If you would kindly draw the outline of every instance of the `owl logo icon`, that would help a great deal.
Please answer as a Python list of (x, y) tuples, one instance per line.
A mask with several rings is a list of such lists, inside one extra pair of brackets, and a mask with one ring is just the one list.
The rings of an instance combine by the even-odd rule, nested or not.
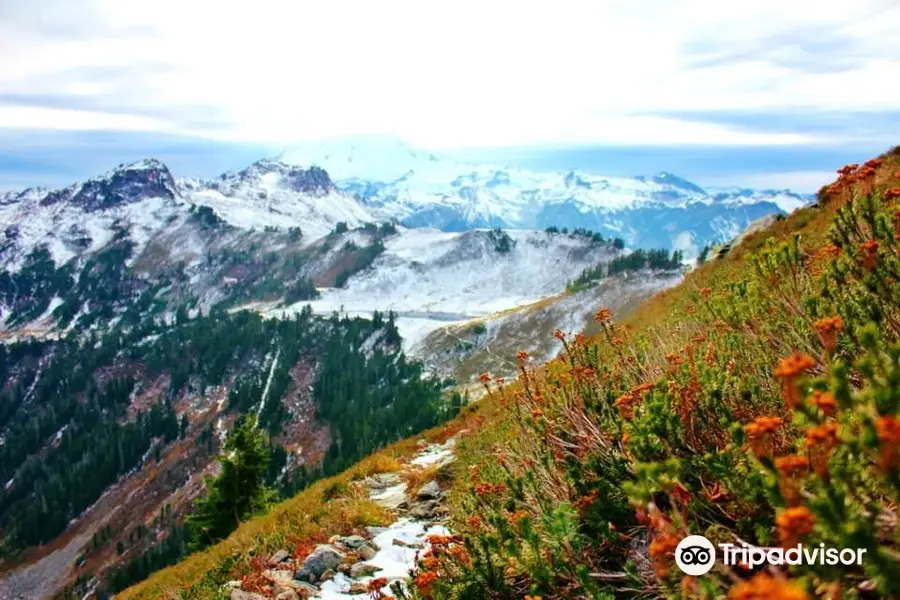
[(699, 576), (705, 574), (711, 570), (715, 562), (715, 549), (712, 543), (706, 537), (695, 535), (691, 535), (681, 540), (675, 550), (675, 560), (677, 565), (685, 574), (693, 576)]

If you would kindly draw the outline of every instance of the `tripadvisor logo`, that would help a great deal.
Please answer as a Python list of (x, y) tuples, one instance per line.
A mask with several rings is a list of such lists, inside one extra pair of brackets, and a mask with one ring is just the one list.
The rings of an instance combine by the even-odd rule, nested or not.
[(713, 545), (707, 538), (697, 535), (693, 535), (683, 538), (676, 548), (675, 559), (676, 563), (681, 570), (688, 575), (695, 576), (703, 575), (710, 571), (715, 561), (715, 549)]
[[(757, 547), (743, 543), (739, 546), (732, 544), (719, 544), (722, 554), (723, 563), (728, 567), (743, 563), (751, 568), (766, 564), (775, 566), (784, 565), (835, 565), (839, 564), (861, 566), (866, 549), (836, 548), (825, 547), (822, 543), (818, 547), (799, 545), (789, 548), (771, 548)], [(675, 563), (686, 575), (697, 576), (705, 574), (711, 570), (716, 560), (715, 546), (706, 538), (698, 535), (691, 535), (681, 540), (675, 551)]]

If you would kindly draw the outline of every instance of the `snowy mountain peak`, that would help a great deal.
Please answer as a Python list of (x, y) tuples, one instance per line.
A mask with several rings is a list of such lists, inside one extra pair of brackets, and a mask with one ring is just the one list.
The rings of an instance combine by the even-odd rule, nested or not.
[(706, 191), (699, 186), (687, 180), (665, 171), (662, 171), (652, 177), (652, 181), (659, 184), (675, 187), (699, 195), (706, 195)]
[(323, 196), (333, 192), (335, 188), (328, 173), (320, 167), (312, 166), (305, 168), (289, 164), (276, 159), (263, 159), (236, 173), (225, 173), (219, 177), (219, 181), (233, 186), (242, 184), (255, 185), (267, 188), (282, 188), (296, 192), (316, 196)]
[(147, 159), (138, 162), (122, 164), (100, 177), (91, 179), (64, 189), (53, 191), (45, 195), (40, 204), (46, 206), (64, 202), (78, 206), (87, 211), (103, 210), (152, 198), (160, 198), (168, 200), (175, 200), (177, 196), (175, 181), (166, 165), (155, 159)]

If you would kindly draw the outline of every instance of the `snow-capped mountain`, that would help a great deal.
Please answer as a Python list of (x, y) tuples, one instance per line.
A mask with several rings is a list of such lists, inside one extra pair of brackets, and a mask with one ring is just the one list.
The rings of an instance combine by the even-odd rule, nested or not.
[(366, 138), (359, 140), (308, 145), (288, 150), (279, 157), (286, 163), (321, 166), (333, 174), (337, 187), (357, 197), (381, 218), (393, 218), (410, 227), (434, 227), (450, 232), (482, 227), (541, 229), (548, 227), (586, 228), (623, 239), (634, 247), (675, 247), (694, 253), (707, 242), (724, 241), (735, 236), (749, 223), (768, 214), (790, 212), (809, 202), (812, 198), (785, 190), (755, 190), (736, 188), (706, 189), (665, 171), (651, 177), (607, 177), (576, 170), (560, 173), (487, 165), (464, 164), (410, 148), (394, 140)]
[(207, 206), (225, 223), (244, 230), (299, 227), (307, 244), (322, 237), (342, 221), (352, 228), (376, 220), (372, 213), (350, 196), (337, 190), (324, 170), (317, 168), (306, 169), (268, 160), (260, 161), (239, 172), (227, 173), (212, 181), (192, 179), (175, 180), (167, 167), (159, 161), (151, 159), (117, 166), (106, 174), (57, 190), (35, 188), (0, 195), (0, 226), (4, 235), (0, 247), (0, 267), (17, 270), (25, 256), (39, 245), (46, 245), (55, 263), (60, 266), (74, 257), (95, 252), (110, 242), (119, 230), (126, 228), (138, 254), (157, 235), (183, 224), (193, 206)]
[(318, 239), (333, 229), (336, 223), (343, 222), (352, 228), (377, 219), (369, 210), (353, 198), (337, 189), (326, 171), (317, 167), (292, 166), (276, 160), (263, 159), (238, 172), (226, 173), (213, 180), (182, 179), (178, 183), (179, 192), (185, 200), (195, 204), (209, 206), (227, 222), (240, 227), (301, 227), (308, 239)]

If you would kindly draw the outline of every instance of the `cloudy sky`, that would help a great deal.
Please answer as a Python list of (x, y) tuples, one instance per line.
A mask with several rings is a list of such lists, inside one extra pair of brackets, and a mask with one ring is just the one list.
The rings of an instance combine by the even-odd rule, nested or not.
[(177, 174), (211, 176), (307, 140), (364, 135), (393, 135), (416, 147), (477, 160), (499, 160), (537, 168), (579, 168), (606, 174), (636, 174), (667, 170), (704, 182), (815, 189), (843, 162), (867, 157), (900, 142), (900, 4), (897, 0), (755, 0), (749, 3), (714, 0), (398, 1), (214, 0), (0, 0), (0, 189), (36, 184), (61, 184), (139, 157), (156, 156), (168, 161)]

